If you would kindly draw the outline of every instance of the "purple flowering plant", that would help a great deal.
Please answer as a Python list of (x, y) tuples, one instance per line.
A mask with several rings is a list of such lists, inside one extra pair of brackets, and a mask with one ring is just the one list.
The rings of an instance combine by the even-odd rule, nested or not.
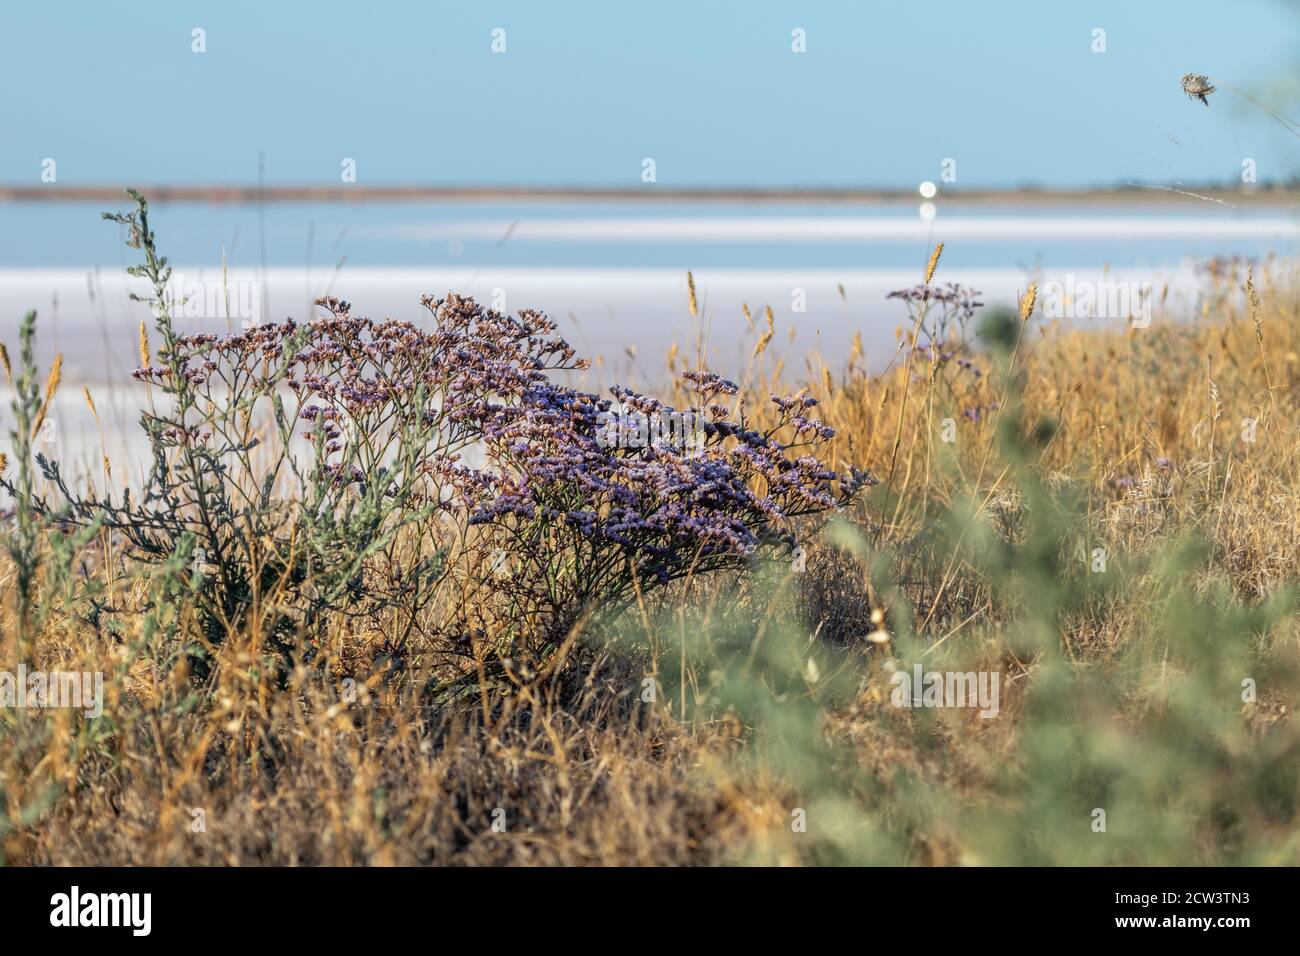
[[(684, 373), (697, 407), (680, 409), (618, 386), (607, 399), (554, 382), (553, 373), (587, 368), (544, 314), (526, 309), (511, 317), (457, 295), (423, 298), (425, 324), (357, 317), (339, 298), (319, 299), (323, 314), (306, 323), (269, 323), (227, 334), (178, 334), (172, 326), (166, 259), (157, 255), (145, 200), (134, 192), (136, 210), (106, 217), (128, 228), (130, 246), (144, 250), (144, 263), (129, 272), (150, 282), (160, 348), (134, 375), (151, 388), (142, 423), (151, 445), (152, 467), (140, 497), (80, 496), (69, 489), (55, 463), (37, 460), (64, 500), (57, 505), (33, 498), (34, 505), (69, 526), (104, 526), (121, 535), (135, 558), (178, 572), (200, 608), (204, 639), (187, 652), (200, 660), (234, 628), (262, 633), (287, 666), (297, 637), (315, 634), (328, 615), (369, 618), (401, 631), (464, 636), (474, 618), (494, 617), (506, 648), (527, 640), (547, 646), (584, 612), (615, 610), (676, 579), (746, 565), (792, 548), (799, 525), (844, 503), (873, 478), (855, 469), (840, 476), (817, 456), (835, 432), (814, 417), (815, 398), (776, 395), (761, 427), (727, 407), (738, 386), (705, 370)], [(610, 440), (610, 417), (632, 413), (659, 420), (685, 415), (700, 432), (688, 445), (655, 439), (632, 447)], [(455, 579), (462, 599), (452, 617), (425, 613), (447, 579)]]
[(921, 284), (889, 293), (886, 297), (906, 303), (915, 333), (914, 339), (908, 342), (909, 353), (921, 364), (912, 377), (932, 380), (942, 385), (949, 399), (960, 408), (962, 416), (975, 423), (981, 420), (998, 405), (983, 395), (984, 371), (977, 365), (971, 323), (976, 313), (984, 304), (978, 291), (954, 282), (939, 285)]
[[(775, 413), (763, 428), (753, 426), (743, 412), (733, 418), (720, 400), (737, 393), (737, 385), (708, 371), (687, 371), (683, 377), (698, 406), (684, 410), (616, 385), (608, 399), (546, 381), (533, 382), (506, 401), (491, 401), (478, 408), (484, 441), (485, 466), (465, 473), (464, 497), (471, 524), (484, 529), (483, 547), (508, 556), (505, 572), (482, 584), (507, 597), (512, 617), (533, 623), (533, 632), (552, 639), (584, 611), (617, 610), (651, 590), (683, 577), (745, 567), (759, 556), (789, 553), (801, 518), (830, 512), (872, 480), (864, 471), (836, 474), (815, 453), (835, 432), (811, 416), (817, 400), (808, 396), (771, 397)], [(701, 422), (702, 441), (678, 445), (661, 441), (623, 448), (603, 440), (602, 432), (615, 408), (654, 420), (688, 417)]]

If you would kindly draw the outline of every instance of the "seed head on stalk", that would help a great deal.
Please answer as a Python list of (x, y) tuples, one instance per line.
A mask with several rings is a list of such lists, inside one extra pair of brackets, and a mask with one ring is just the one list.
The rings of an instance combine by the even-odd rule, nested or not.
[(1187, 73), (1181, 78), (1181, 86), (1184, 92), (1192, 99), (1198, 99), (1208, 107), (1208, 96), (1216, 92), (1216, 88), (1207, 76), (1201, 74)]

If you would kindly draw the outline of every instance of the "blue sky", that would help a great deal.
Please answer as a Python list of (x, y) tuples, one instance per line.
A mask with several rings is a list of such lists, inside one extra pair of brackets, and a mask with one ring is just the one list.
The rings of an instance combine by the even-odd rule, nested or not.
[[(643, 157), (654, 157), (660, 185), (907, 186), (937, 176), (944, 157), (957, 159), (958, 187), (1237, 180), (1243, 157), (1255, 158), (1261, 181), (1300, 173), (1300, 142), (1229, 90), (1218, 93), (1210, 110), (1181, 96), (1177, 79), (1186, 71), (1203, 72), (1275, 100), (1284, 111), (1300, 112), (1275, 86), (1300, 60), (1300, 14), (1280, 0), (1108, 2), (709, 2), (349, 2), (137, 2), (6, 4), (0, 10), (0, 183), (38, 184), (43, 158), (56, 158), (60, 184), (254, 182), (262, 151), (268, 183), (337, 183), (343, 158), (355, 158), (359, 183), (433, 183), (638, 185)], [(791, 53), (791, 29), (807, 31), (807, 54)], [(191, 53), (191, 30), (206, 29), (207, 53)], [(506, 53), (491, 52), (491, 30), (506, 30)], [(1106, 30), (1106, 53), (1092, 53), (1092, 30)]]

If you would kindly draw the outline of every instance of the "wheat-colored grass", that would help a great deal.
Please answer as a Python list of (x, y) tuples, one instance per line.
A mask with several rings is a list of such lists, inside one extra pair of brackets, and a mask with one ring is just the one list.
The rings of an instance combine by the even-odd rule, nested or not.
[[(1036, 861), (1006, 816), (1027, 794), (1008, 790), (1008, 772), (1023, 770), (1026, 738), (1044, 718), (1024, 702), (1037, 665), (1001, 635), (1024, 609), (1007, 601), (961, 550), (930, 545), (936, 514), (970, 512), (1011, 539), (1029, 516), (995, 436), (1012, 404), (987, 352), (971, 353), (979, 378), (946, 363), (915, 380), (911, 359), (877, 374), (885, 356), (858, 356), (848, 365), (817, 355), (798, 375), (770, 357), (776, 318), (766, 309), (743, 380), (758, 429), (767, 423), (768, 395), (806, 389), (820, 396), (820, 416), (837, 428), (830, 464), (872, 468), (886, 488), (848, 517), (897, 585), (818, 540), (810, 541), (809, 571), (777, 588), (743, 575), (687, 582), (656, 604), (645, 600), (619, 625), (637, 636), (626, 644), (604, 629), (583, 631), (556, 657), (500, 687), (483, 684), (459, 706), (433, 705), (419, 691), (446, 659), (445, 648), (417, 633), (401, 648), (384, 629), (359, 629), (342, 620), (316, 646), (330, 676), (356, 678), (358, 702), (344, 708), (336, 685), (303, 666), (283, 689), (270, 685), (255, 635), (232, 634), (214, 650), (214, 678), (198, 688), (181, 658), (161, 656), (145, 623), (159, 599), (147, 579), (116, 568), (111, 535), (85, 572), (99, 577), (124, 631), (99, 629), (52, 591), (35, 664), (106, 671), (113, 730), (92, 746), (77, 742), (84, 727), (66, 712), (12, 719), (0, 767), (5, 804), (0, 849), (7, 862), (33, 864), (705, 864), (754, 860), (797, 863), (821, 859), (790, 830), (790, 809), (809, 799), (755, 754), (764, 734), (732, 712), (704, 718), (688, 704), (707, 695), (714, 671), (728, 661), (718, 650), (663, 653), (669, 639), (742, 624), (744, 655), (777, 638), (768, 622), (791, 611), (806, 629), (799, 639), (885, 657), (900, 640), (893, 617), (907, 600), (930, 660), (950, 654), (994, 660), (1008, 675), (1004, 719), (986, 725), (947, 713), (926, 724), (889, 707), (887, 685), (864, 683), (850, 705), (825, 710), (818, 726), (846, 752), (853, 778), (876, 787), (870, 800), (828, 804), (810, 817), (863, 828), (857, 860), (929, 864)], [(1221, 274), (1206, 289), (1207, 315), (1172, 316), (1145, 329), (1085, 331), (1036, 318), (1032, 284), (1019, 302), (1020, 341), (1012, 357), (1026, 425), (1054, 425), (1030, 464), (1045, 484), (1083, 503), (1077, 545), (1135, 562), (1192, 532), (1205, 537), (1211, 555), (1191, 586), (1253, 605), (1272, 600), (1300, 577), (1300, 392), (1300, 326), (1295, 269), (1277, 266), (1258, 272)], [(1072, 669), (1101, 680), (1129, 656), (1149, 656), (1152, 687), (1172, 678), (1179, 664), (1147, 643), (1162, 597), (1146, 573), (1061, 623), (1059, 639)], [(1228, 831), (1198, 826), (1195, 840), (1148, 843), (1140, 862), (1300, 862), (1295, 779), (1277, 777), (1274, 811), (1242, 811)], [(1254, 639), (1269, 668), (1258, 702), (1242, 706), (1240, 720), (1259, 752), (1294, 760), (1295, 671), (1300, 645), (1293, 622)], [(1092, 745), (1104, 752), (1161, 707), (1155, 692), (1107, 705)], [(490, 628), (491, 573), (473, 567), (451, 602), (478, 601)], [(1180, 795), (1178, 767), (1150, 764), (1150, 796), (1158, 807)], [(1089, 839), (1084, 801), (1080, 841), (1046, 862), (1078, 862), (1122, 844)], [(648, 707), (641, 701), (645, 678), (680, 675), (680, 691)], [(12, 577), (4, 564), (3, 658), (13, 656)], [(1189, 793), (1245, 786), (1202, 776)], [(937, 421), (957, 422), (955, 443), (934, 441)], [(1048, 788), (1068, 784), (1046, 765), (1033, 785)], [(935, 279), (941, 244), (922, 273), (927, 285)], [(827, 675), (810, 666), (800, 680), (813, 687)], [(499, 806), (510, 821), (505, 833), (490, 827)], [(46, 408), (58, 386), (58, 362), (46, 388)], [(1248, 750), (1222, 754), (1224, 764), (1247, 759)], [(206, 830), (193, 830), (194, 810), (204, 811)]]

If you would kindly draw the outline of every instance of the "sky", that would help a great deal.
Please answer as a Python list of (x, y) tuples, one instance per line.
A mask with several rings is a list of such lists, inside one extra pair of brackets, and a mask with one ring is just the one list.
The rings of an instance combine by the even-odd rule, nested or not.
[[(940, 176), (944, 159), (955, 160), (956, 188), (1239, 181), (1243, 160), (1253, 159), (1261, 182), (1300, 173), (1300, 141), (1231, 89), (1222, 88), (1208, 109), (1182, 95), (1177, 81), (1186, 72), (1206, 73), (1297, 115), (1300, 104), (1277, 85), (1300, 61), (1300, 10), (1280, 0), (1176, 0), (845, 2), (440, 2), (107, 2), (3, 4), (0, 18), (0, 185), (39, 185), (45, 159), (55, 159), (58, 185), (254, 183), (261, 155), (267, 184), (338, 184), (345, 160), (354, 160), (357, 183), (642, 186), (643, 159), (654, 159), (656, 183), (669, 186), (908, 187)], [(806, 32), (806, 53), (791, 50), (795, 29)], [(202, 29), (207, 52), (194, 52), (194, 29)], [(496, 29), (504, 30), (504, 53), (492, 49)]]

